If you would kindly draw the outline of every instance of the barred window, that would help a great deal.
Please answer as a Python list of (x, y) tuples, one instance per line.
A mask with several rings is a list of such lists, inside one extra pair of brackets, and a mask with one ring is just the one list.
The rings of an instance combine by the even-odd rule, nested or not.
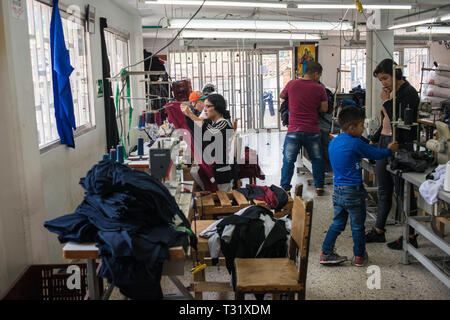
[[(35, 100), (35, 108), (40, 148), (47, 146), (59, 140), (56, 124), (53, 96), (51, 56), (50, 45), (50, 25), (51, 21), (52, 7), (39, 2), (35, 0), (27, 0), (31, 58)], [(70, 62), (74, 70), (70, 77), (77, 131), (84, 127), (90, 127), (92, 123), (89, 94), (88, 75), (88, 60), (86, 41), (86, 34), (85, 27), (82, 20), (73, 19), (69, 19), (69, 15), (61, 12), (61, 16), (66, 46), (70, 54)]]

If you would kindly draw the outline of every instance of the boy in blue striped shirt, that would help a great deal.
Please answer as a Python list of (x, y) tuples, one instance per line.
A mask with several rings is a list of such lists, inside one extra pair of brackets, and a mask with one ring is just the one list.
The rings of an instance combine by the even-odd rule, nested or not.
[(363, 138), (365, 113), (362, 109), (351, 106), (343, 109), (340, 113), (338, 119), (341, 129), (341, 133), (329, 143), (329, 154), (334, 176), (334, 192), (333, 197), (334, 215), (333, 222), (328, 231), (323, 243), (320, 263), (326, 265), (343, 263), (348, 257), (339, 256), (334, 249), (336, 239), (345, 228), (349, 215), (354, 244), (353, 249), (354, 254), (353, 265), (358, 266), (364, 266), (368, 259), (365, 247), (365, 243), (366, 195), (362, 180), (361, 158), (367, 158), (373, 160), (377, 160), (390, 157), (398, 148), (398, 144), (394, 142), (388, 145), (388, 149), (379, 149), (368, 144), (368, 140)]

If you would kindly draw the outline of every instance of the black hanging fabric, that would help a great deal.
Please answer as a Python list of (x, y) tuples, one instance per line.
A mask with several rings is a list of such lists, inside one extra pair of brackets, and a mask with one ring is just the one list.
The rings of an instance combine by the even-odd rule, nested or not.
[(120, 139), (119, 134), (116, 117), (116, 110), (115, 105), (113, 97), (112, 99), (113, 93), (111, 83), (109, 79), (111, 76), (110, 63), (108, 58), (105, 37), (104, 29), (107, 28), (107, 19), (102, 17), (100, 20), (101, 51), (102, 53), (102, 67), (104, 92), (105, 112), (106, 135), (107, 141), (107, 151), (116, 146), (120, 143)]
[[(166, 84), (151, 84), (149, 93), (146, 85), (146, 93), (152, 95), (151, 106), (151, 110), (159, 110), (169, 102), (169, 86)], [(162, 81), (168, 81), (169, 77), (167, 73), (164, 65), (158, 57), (148, 58), (153, 54), (144, 49), (144, 53), (145, 63), (145, 71), (163, 71), (166, 73), (161, 76), (155, 75), (150, 76), (150, 81), (157, 81), (161, 78)], [(161, 113), (162, 120), (165, 120), (167, 116), (166, 116), (164, 109)], [(156, 99), (156, 97), (163, 97), (163, 99)]]

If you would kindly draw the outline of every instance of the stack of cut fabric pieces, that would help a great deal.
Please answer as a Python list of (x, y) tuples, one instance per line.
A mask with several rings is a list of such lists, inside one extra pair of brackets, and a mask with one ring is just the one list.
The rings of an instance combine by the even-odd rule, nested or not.
[(272, 184), (270, 187), (264, 186), (259, 186), (252, 184), (246, 184), (248, 185), (244, 188), (235, 189), (241, 193), (245, 196), (248, 201), (254, 199), (264, 201), (269, 207), (278, 211), (284, 208), (284, 206), (288, 203), (289, 197), (287, 193), (281, 188)]
[(227, 269), (232, 276), (233, 287), (235, 285), (235, 279), (234, 258), (281, 258), (287, 256), (291, 227), (291, 220), (286, 216), (280, 219), (274, 219), (272, 211), (260, 206), (249, 206), (237, 212), (233, 215), (222, 219), (215, 222), (199, 234), (199, 237), (208, 238), (208, 244), (213, 264), (216, 265), (221, 251), (225, 257)]
[(438, 109), (443, 101), (450, 99), (450, 65), (444, 64), (438, 64), (436, 70), (430, 72), (428, 83), (423, 87), (421, 101), (431, 103), (433, 109)]
[[(95, 242), (99, 250), (99, 254), (102, 259), (99, 275), (107, 279), (109, 283), (119, 288), (122, 294), (133, 299), (163, 299), (160, 283), (163, 262), (170, 258), (169, 248), (175, 246), (187, 246), (186, 233), (176, 230), (172, 222), (175, 215), (180, 217), (185, 227), (190, 229), (190, 224), (165, 186), (157, 180), (143, 172), (131, 169), (126, 166), (111, 160), (103, 160), (93, 167), (80, 182), (85, 191), (85, 197), (83, 201), (73, 213), (45, 222), (44, 226), (50, 231), (58, 234), (58, 238), (61, 243), (72, 241), (80, 243)], [(196, 238), (191, 236), (191, 246), (196, 247)]]

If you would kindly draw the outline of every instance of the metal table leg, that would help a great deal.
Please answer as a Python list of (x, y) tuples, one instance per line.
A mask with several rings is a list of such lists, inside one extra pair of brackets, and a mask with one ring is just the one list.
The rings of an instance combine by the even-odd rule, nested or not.
[(89, 299), (92, 300), (98, 300), (100, 299), (99, 292), (99, 285), (97, 276), (96, 271), (96, 263), (95, 259), (88, 259), (86, 263), (87, 265), (87, 276), (89, 295)]
[(410, 183), (405, 180), (404, 181), (404, 198), (403, 203), (405, 215), (406, 217), (403, 226), (403, 241), (402, 258), (401, 263), (404, 264), (409, 264), (408, 256), (409, 238), (409, 223), (410, 205), (410, 201), (411, 191), (412, 187)]
[(194, 300), (194, 298), (189, 291), (181, 282), (178, 278), (177, 276), (170, 276), (170, 275), (168, 276), (171, 281), (177, 288), (182, 294), (182, 298), (183, 297), (188, 300)]

